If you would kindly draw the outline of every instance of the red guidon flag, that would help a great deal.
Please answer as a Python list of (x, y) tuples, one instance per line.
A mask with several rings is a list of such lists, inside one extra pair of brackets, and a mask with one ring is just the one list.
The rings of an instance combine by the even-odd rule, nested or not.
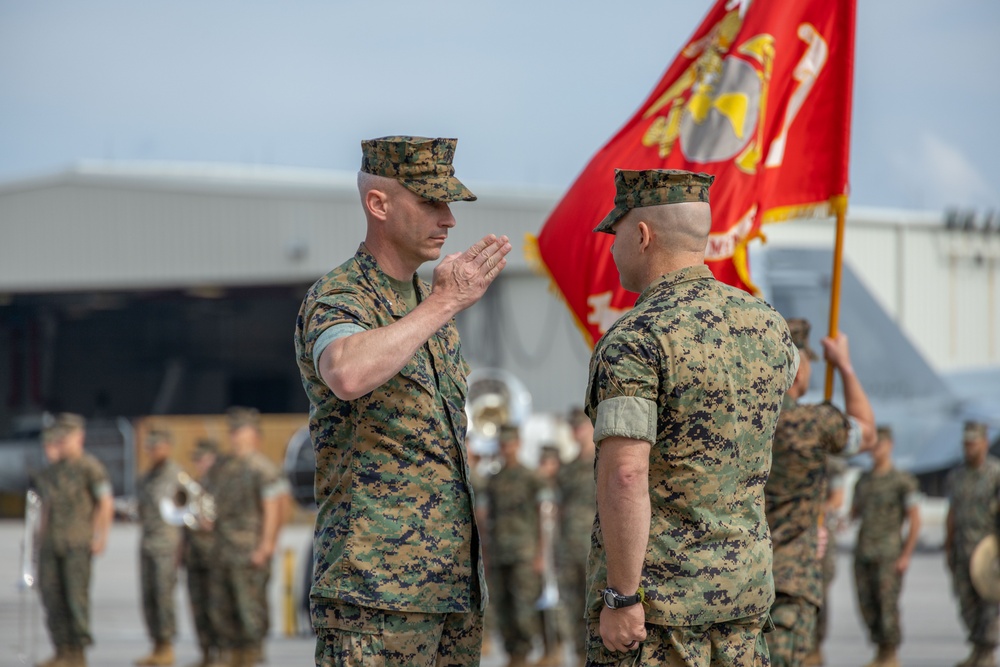
[(591, 231), (614, 206), (614, 169), (672, 168), (706, 172), (717, 176), (710, 192), (713, 224), (705, 261), (719, 280), (752, 291), (745, 245), (760, 234), (761, 223), (807, 216), (826, 216), (846, 206), (854, 42), (855, 0), (718, 0), (637, 113), (590, 161), (545, 223), (537, 238), (529, 238), (528, 253), (545, 268), (567, 303), (591, 346), (638, 296), (622, 289), (609, 249), (614, 237)]

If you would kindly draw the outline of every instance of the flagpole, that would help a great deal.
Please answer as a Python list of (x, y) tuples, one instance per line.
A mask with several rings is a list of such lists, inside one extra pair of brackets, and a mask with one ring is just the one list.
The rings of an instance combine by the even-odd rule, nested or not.
[[(841, 291), (842, 259), (847, 204), (845, 195), (838, 195), (832, 199), (832, 206), (836, 214), (836, 231), (833, 260), (828, 337), (834, 338), (838, 335)], [(828, 401), (832, 400), (834, 385), (834, 365), (828, 361), (826, 367), (824, 399)]]

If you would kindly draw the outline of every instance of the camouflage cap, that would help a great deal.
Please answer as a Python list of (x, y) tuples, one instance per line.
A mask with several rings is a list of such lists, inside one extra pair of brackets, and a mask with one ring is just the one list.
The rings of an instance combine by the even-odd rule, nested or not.
[(44, 443), (51, 443), (61, 439), (70, 433), (76, 431), (83, 431), (86, 426), (86, 422), (85, 418), (77, 414), (71, 413), (60, 413), (53, 418), (48, 423), (44, 425), (42, 433), (42, 439)]
[(616, 194), (614, 200), (615, 206), (593, 231), (610, 233), (614, 224), (634, 208), (689, 202), (709, 202), (709, 189), (715, 177), (711, 175), (680, 170), (629, 170), (615, 169), (615, 179)]
[(500, 427), (498, 437), (501, 443), (518, 440), (520, 440), (520, 431), (517, 425), (511, 424), (505, 424)]
[(164, 443), (173, 444), (173, 434), (165, 429), (158, 428), (150, 430), (145, 439), (145, 445), (147, 448), (151, 448), (159, 444)]
[(809, 337), (811, 326), (808, 320), (803, 318), (791, 318), (786, 320), (789, 329), (793, 344), (803, 353), (812, 360), (818, 360), (818, 355), (809, 347)]
[(234, 431), (244, 427), (250, 427), (258, 431), (261, 431), (260, 422), (260, 415), (258, 410), (254, 408), (240, 407), (232, 407), (227, 410), (228, 425), (230, 431)]
[(426, 199), (440, 202), (473, 201), (478, 198), (454, 176), (453, 158), (458, 139), (448, 138), (432, 138), (405, 136), (390, 136), (362, 141), (363, 154), (361, 172), (395, 179), (409, 190)]
[(966, 442), (974, 441), (987, 438), (987, 426), (985, 423), (973, 421), (965, 421), (963, 432), (963, 441)]
[(567, 421), (571, 428), (576, 428), (586, 423), (590, 423), (591, 421), (582, 407), (575, 407), (570, 410), (567, 419)]
[(204, 455), (211, 454), (218, 454), (220, 448), (216, 440), (208, 438), (202, 438), (197, 441), (191, 455), (192, 460), (200, 460)]
[(893, 438), (893, 432), (891, 426), (885, 425), (878, 425), (876, 430), (877, 440), (887, 439), (892, 440)]

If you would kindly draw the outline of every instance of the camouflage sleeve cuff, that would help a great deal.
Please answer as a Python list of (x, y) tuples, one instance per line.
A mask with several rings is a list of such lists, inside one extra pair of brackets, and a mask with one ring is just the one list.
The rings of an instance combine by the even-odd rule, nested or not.
[(849, 423), (848, 438), (847, 445), (840, 455), (846, 458), (852, 457), (858, 453), (860, 449), (862, 441), (862, 429), (858, 420), (851, 416), (847, 417)]
[(323, 331), (317, 339), (313, 346), (313, 359), (315, 371), (319, 372), (319, 361), (323, 352), (330, 343), (337, 339), (349, 336), (355, 333), (366, 331), (366, 329), (358, 325), (351, 323), (342, 323), (333, 326)]
[(653, 444), (656, 440), (656, 431), (657, 409), (654, 401), (634, 396), (620, 396), (602, 400), (598, 406), (594, 432), (594, 442), (599, 443), (604, 439), (610, 437), (622, 437), (645, 441)]
[(904, 505), (907, 510), (911, 509), (919, 504), (921, 498), (921, 494), (917, 491), (913, 491), (906, 494), (904, 501)]
[(103, 481), (96, 484), (93, 489), (93, 494), (95, 498), (99, 499), (107, 496), (111, 496), (113, 491), (111, 483), (108, 481)]

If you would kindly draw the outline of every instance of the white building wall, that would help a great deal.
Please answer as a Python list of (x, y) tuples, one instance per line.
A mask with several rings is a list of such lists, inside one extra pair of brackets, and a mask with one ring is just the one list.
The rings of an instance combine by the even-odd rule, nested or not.
[[(88, 290), (122, 290), (309, 283), (351, 255), (364, 235), (364, 223), (352, 175), (318, 171), (181, 165), (137, 165), (98, 162), (40, 181), (0, 185), (0, 296), (5, 293)], [(855, 209), (849, 215), (844, 257), (936, 369), (945, 370), (1000, 364), (1000, 234), (944, 230), (941, 215)], [(514, 368), (557, 410), (582, 399), (578, 389), (585, 380), (586, 347), (563, 303), (548, 291), (547, 279), (532, 273), (524, 258), (524, 234), (537, 233), (561, 193), (504, 190), (470, 183), (480, 201), (452, 205), (457, 221), (444, 252), (462, 251), (486, 233), (508, 234), (514, 246), (505, 275), (510, 318), (527, 347), (547, 336), (555, 341), (549, 354), (553, 363)], [(832, 220), (807, 220), (766, 226), (768, 244), (832, 247), (834, 228)]]
[[(935, 368), (944, 371), (1000, 364), (1000, 233), (945, 229), (943, 216), (860, 209), (849, 214), (845, 236), (844, 257), (886, 310), (899, 324)], [(805, 220), (766, 226), (765, 231), (768, 246), (806, 245), (832, 249), (835, 231), (833, 220)]]

